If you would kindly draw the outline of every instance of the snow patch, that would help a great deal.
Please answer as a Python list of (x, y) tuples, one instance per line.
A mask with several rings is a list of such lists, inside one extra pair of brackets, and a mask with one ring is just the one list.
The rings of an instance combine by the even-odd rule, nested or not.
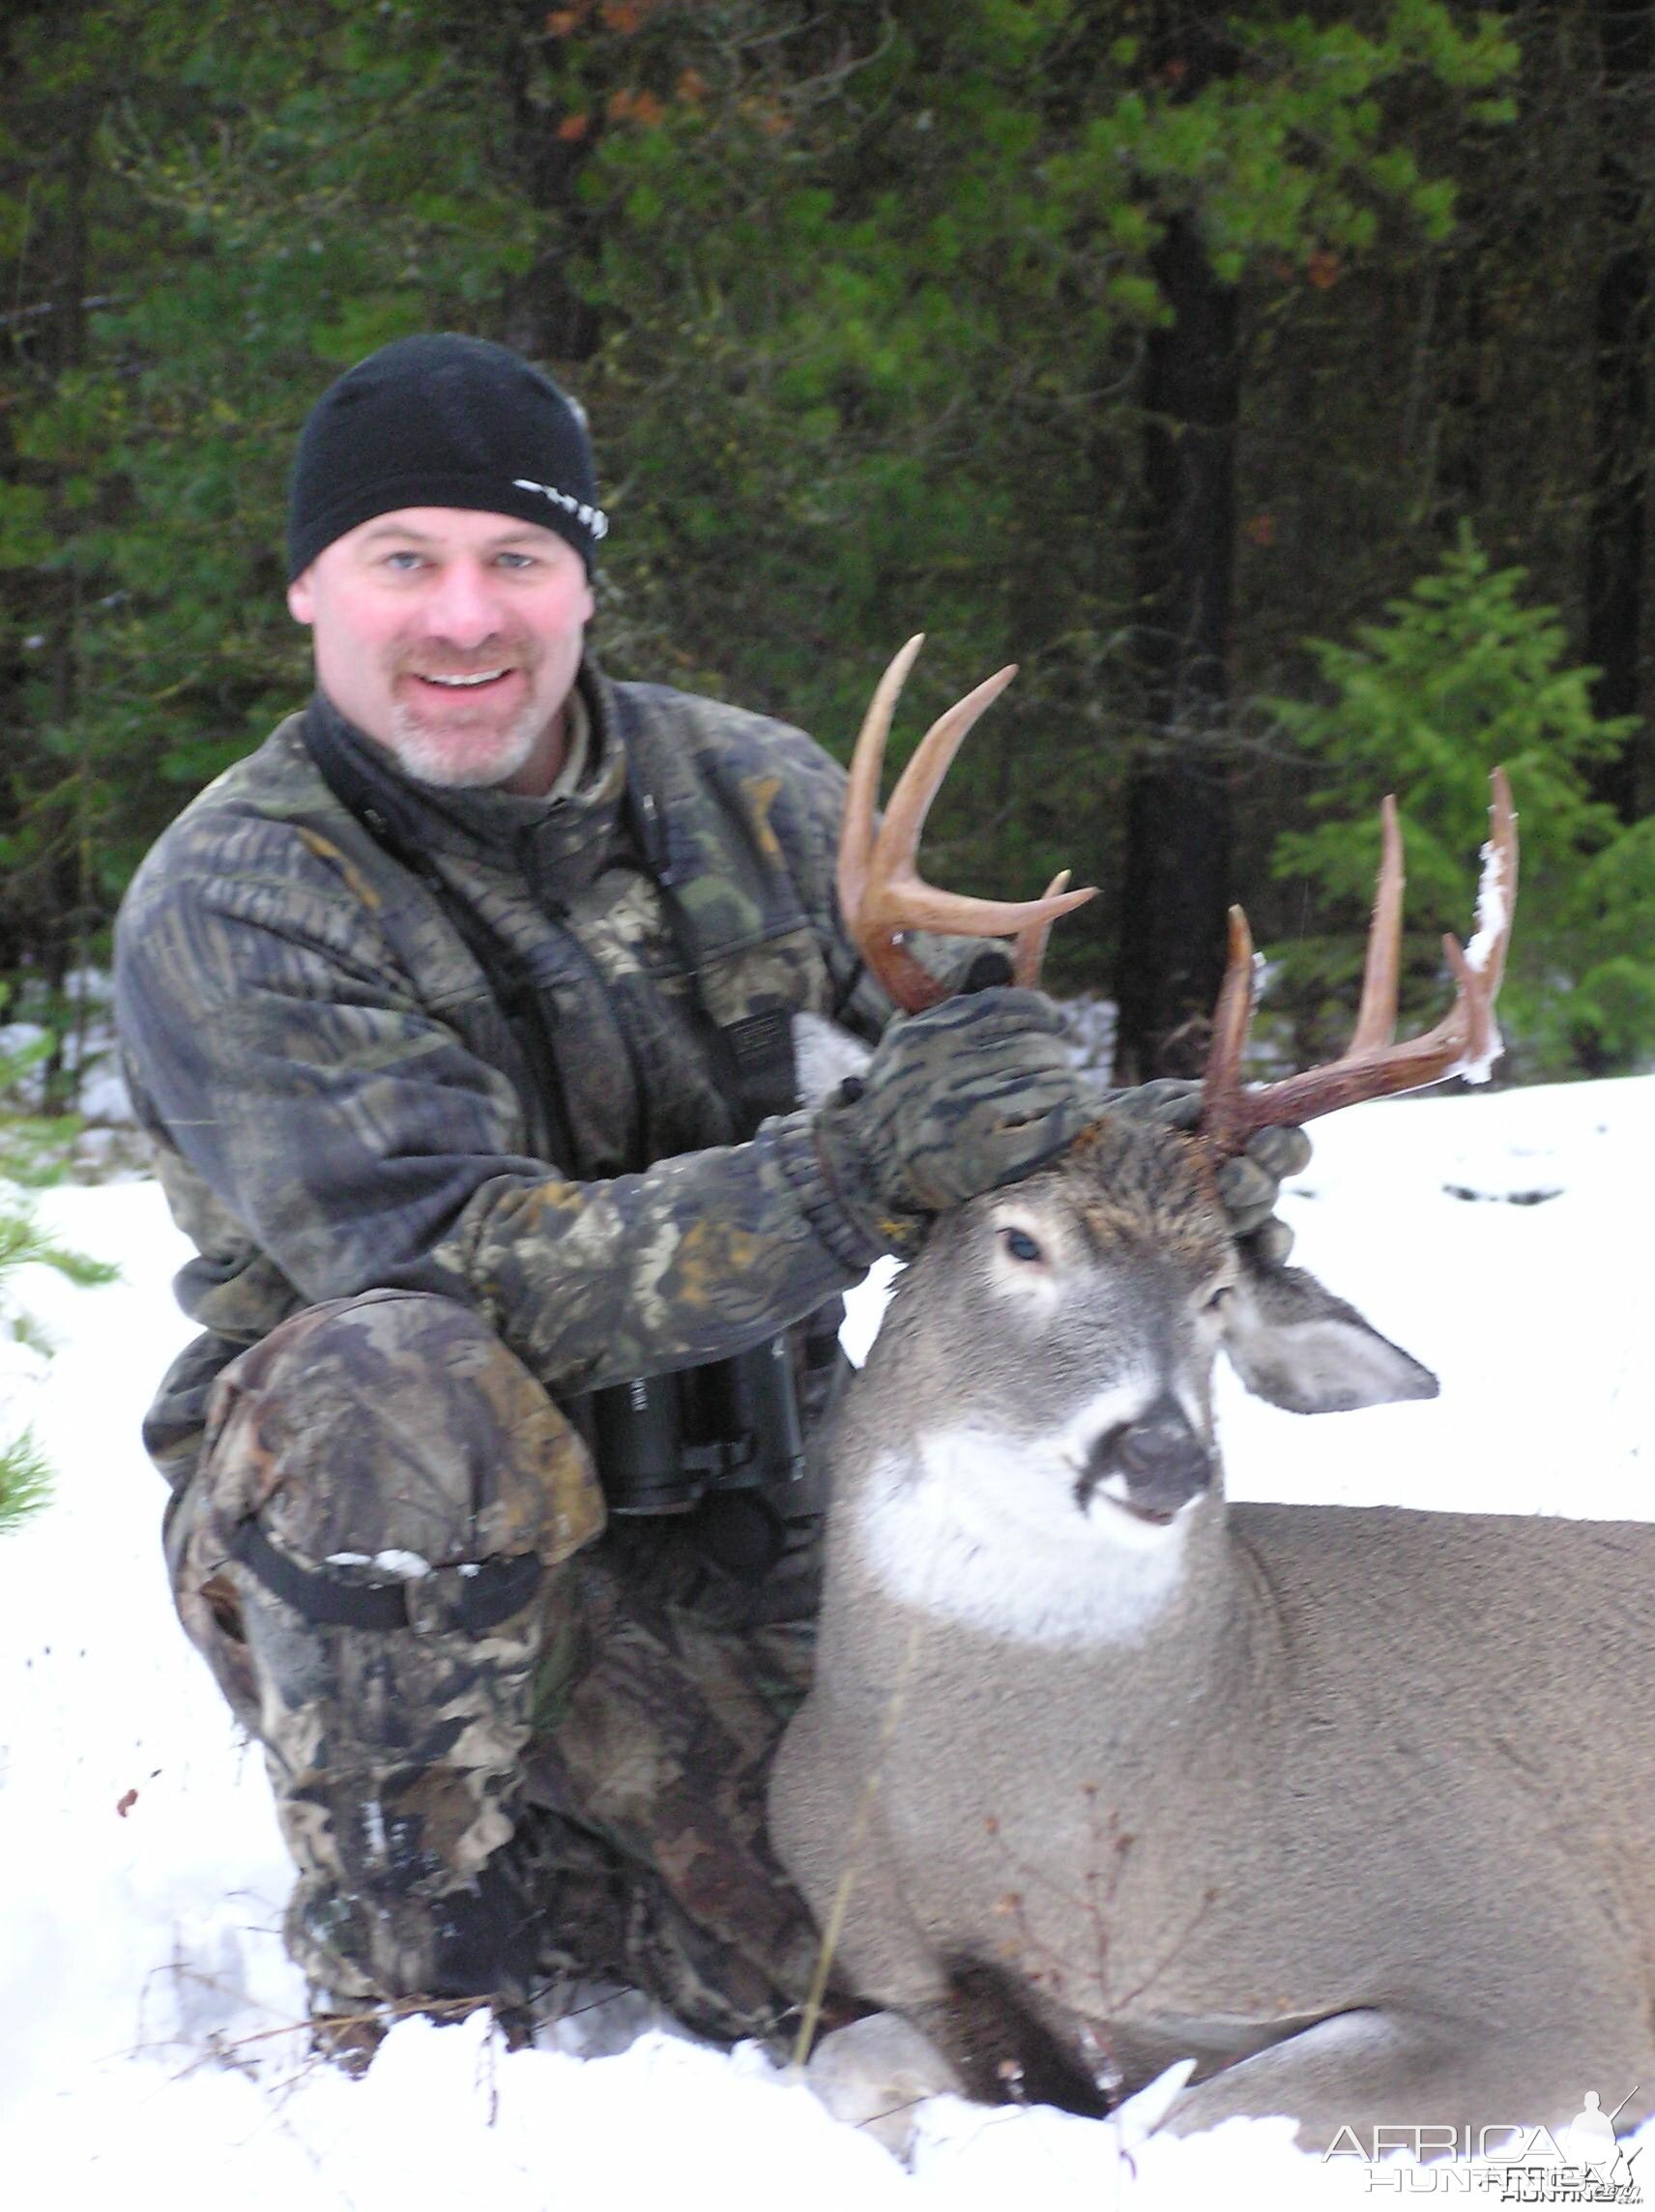
[[(141, 1454), (137, 1424), (160, 1372), (192, 1333), (168, 1297), (168, 1277), (189, 1254), (151, 1181), (46, 1192), (39, 1213), (58, 1238), (123, 1266), (122, 1283), (87, 1292), (32, 1268), (23, 1300), (63, 1347), (52, 1366), (8, 1353), (0, 1376), (5, 1433), (31, 1418), (58, 1471), (55, 1503), (0, 1545), (0, 2156), (7, 2202), (102, 2212), (112, 2201), (305, 2212), (544, 2212), (547, 2205), (784, 2204), (789, 2212), (1002, 2212), (1009, 2202), (1052, 2212), (1187, 2212), (1195, 2205), (1275, 2212), (1350, 2203), (1352, 2182), (1293, 2146), (1285, 2121), (1234, 2121), (1188, 2140), (1150, 2134), (1127, 2111), (1110, 2123), (941, 2098), (921, 2107), (911, 2171), (752, 2050), (722, 2054), (682, 2038), (635, 1996), (563, 2021), (538, 2049), (508, 2052), (480, 2014), (455, 2026), (402, 2023), (359, 2082), (307, 2056), (304, 1991), (279, 1942), (289, 1874), (258, 1752), (242, 1741), (173, 1615), (158, 1541), (163, 1488)], [(1315, 1176), (1291, 1183), (1283, 1203), (1303, 1262), (1439, 1372), (1441, 1399), (1308, 1422), (1257, 1402), (1219, 1370), (1220, 1419), (1231, 1492), (1245, 1496), (1655, 1519), (1648, 1441), (1655, 1432), (1654, 1293), (1646, 1259), (1655, 1208), (1647, 1169), (1655, 1080), (1629, 1080), (1459, 1098), (1375, 1102), (1317, 1124)], [(1540, 1159), (1556, 1195), (1543, 1206), (1464, 1204), (1444, 1192), (1448, 1180), (1490, 1191), (1535, 1179)], [(847, 1341), (872, 1339), (882, 1290), (853, 1297)]]

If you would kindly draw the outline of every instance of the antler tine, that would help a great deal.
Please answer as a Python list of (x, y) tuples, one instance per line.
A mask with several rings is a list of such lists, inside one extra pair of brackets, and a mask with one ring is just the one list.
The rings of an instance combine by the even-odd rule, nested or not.
[(1235, 904), (1228, 910), (1228, 959), (1213, 1015), (1211, 1039), (1204, 1075), (1202, 1135), (1221, 1155), (1232, 1149), (1228, 1141), (1237, 1098), (1241, 1094), (1240, 1066), (1257, 997), (1257, 963), (1249, 925), (1243, 909)]
[(861, 911), (869, 862), (874, 848), (877, 807), (886, 742), (895, 705), (909, 673), (924, 642), (924, 633), (916, 633), (898, 651), (880, 679), (862, 720), (850, 767), (837, 860), (836, 882), (841, 912), (850, 927)]
[(863, 903), (894, 928), (925, 928), (970, 935), (1003, 936), (1050, 922), (1094, 895), (1090, 888), (1041, 900), (1020, 901), (984, 900), (936, 889), (916, 874), (916, 850), (930, 807), (968, 732), (1018, 673), (1013, 663), (992, 675), (938, 718), (927, 731), (893, 790), (875, 843)]
[(1386, 801), (1384, 847), (1357, 1027), (1345, 1053), (1337, 1062), (1252, 1090), (1240, 1090), (1235, 1074), (1246, 1022), (1238, 1030), (1226, 996), (1233, 993), (1235, 938), (1233, 924), (1231, 960), (1214, 1017), (1214, 1042), (1207, 1069), (1201, 1134), (1217, 1157), (1234, 1152), (1254, 1129), (1314, 1119), (1349, 1104), (1426, 1087), (1456, 1073), (1481, 1081), (1501, 1045), (1493, 1011), (1509, 941), (1518, 869), (1516, 818), (1503, 771), (1493, 773), (1492, 832), (1483, 852), (1477, 932), (1467, 952), (1447, 936), (1443, 949), (1456, 982), (1455, 1002), (1436, 1028), (1413, 1039), (1391, 1042), (1400, 952), (1402, 873), (1401, 843), (1391, 801)]
[(1465, 953), (1469, 966), (1489, 977), (1491, 1005), (1502, 980), (1519, 877), (1519, 846), (1516, 815), (1507, 775), (1502, 766), (1492, 771), (1491, 837), (1483, 849), (1475, 933)]
[(923, 640), (918, 636), (904, 647), (882, 678), (862, 725), (851, 771), (837, 875), (841, 907), (858, 947), (896, 1004), (911, 1011), (938, 1002), (946, 993), (898, 940), (902, 932), (916, 927), (981, 937), (1016, 935), (1018, 975), (1028, 967), (1025, 946), (1038, 933), (1032, 973), (1051, 921), (1095, 895), (1092, 889), (1049, 892), (1041, 900), (1014, 902), (976, 899), (939, 890), (919, 878), (915, 863), (917, 845), (929, 808), (969, 729), (1016, 674), (1015, 666), (1002, 669), (933, 722), (899, 780), (877, 836), (872, 828), (884, 745), (896, 697)]
[[(1029, 925), (1016, 934), (1013, 948), (1013, 980), (1020, 986), (1036, 987), (1052, 924), (1052, 917), (1043, 920)], [(1064, 891), (1073, 872), (1065, 867), (1053, 878), (1039, 903), (1044, 905)]]
[(1381, 860), (1376, 888), (1357, 1020), (1347, 1053), (1380, 1049), (1394, 1038), (1400, 979), (1402, 917), (1406, 884), (1403, 842), (1394, 795), (1386, 795), (1381, 803)]
[(875, 864), (898, 865), (913, 861), (929, 811), (965, 737), (986, 709), (1007, 686), (1017, 674), (1016, 664), (1007, 664), (945, 711), (931, 724), (898, 779), (887, 803), (875, 847)]

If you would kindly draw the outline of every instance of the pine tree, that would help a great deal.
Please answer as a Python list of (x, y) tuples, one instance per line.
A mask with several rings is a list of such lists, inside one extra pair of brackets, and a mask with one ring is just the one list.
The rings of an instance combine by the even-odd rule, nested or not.
[[(18, 1298), (15, 1275), (30, 1265), (45, 1265), (79, 1287), (99, 1287), (117, 1279), (118, 1269), (63, 1246), (39, 1227), (23, 1195), (24, 1188), (55, 1180), (61, 1175), (69, 1142), (79, 1125), (71, 1118), (8, 1113), (0, 1117), (0, 1337), (29, 1348), (40, 1358), (49, 1358), (52, 1346)], [(0, 1444), (0, 1535), (44, 1505), (52, 1493), (50, 1468), (28, 1427)], [(0, 1094), (15, 1092), (45, 1056), (44, 1044), (0, 1053)]]
[(1494, 568), (1467, 527), (1438, 565), (1387, 608), (1388, 621), (1358, 626), (1353, 643), (1309, 642), (1324, 688), (1319, 701), (1273, 700), (1278, 725), (1331, 771), (1307, 801), (1320, 826), (1282, 833), (1274, 851), (1275, 874), (1312, 887), (1347, 926), (1343, 934), (1303, 937), (1277, 949), (1284, 1000), (1294, 1011), (1297, 1052), (1322, 1051), (1353, 1002), (1362, 925), (1379, 859), (1378, 800), (1394, 790), (1408, 848), (1405, 1010), (1418, 1019), (1443, 1001), (1440, 935), (1468, 928), (1472, 857), (1484, 831), (1490, 769), (1505, 765), (1519, 810), (1523, 850), (1517, 921), (1500, 1011), (1517, 1068), (1530, 1074), (1598, 1073), (1632, 1066), (1655, 1051), (1655, 844), (1647, 824), (1622, 830), (1611, 809), (1589, 798), (1591, 771), (1625, 742), (1625, 722), (1599, 719), (1592, 707), (1593, 670), (1570, 662), (1566, 630), (1556, 608), (1526, 603), (1522, 568)]

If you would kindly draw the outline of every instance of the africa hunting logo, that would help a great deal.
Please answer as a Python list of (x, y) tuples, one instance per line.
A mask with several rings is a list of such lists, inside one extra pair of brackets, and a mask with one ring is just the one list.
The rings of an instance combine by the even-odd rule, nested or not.
[(1378, 2124), (1365, 2142), (1350, 2125), (1340, 2126), (1323, 2156), (1323, 2164), (1347, 2160), (1360, 2163), (1367, 2191), (1410, 2196), (1486, 2195), (1498, 2202), (1533, 2205), (1573, 2204), (1641, 2204), (1642, 2192), (1633, 2170), (1640, 2151), (1627, 2151), (1617, 2139), (1613, 2121), (1637, 2091), (1636, 2086), (1607, 2114), (1596, 2090), (1586, 2091), (1581, 2111), (1555, 2135), (1550, 2129), (1501, 2121), (1475, 2128), (1468, 2123)]

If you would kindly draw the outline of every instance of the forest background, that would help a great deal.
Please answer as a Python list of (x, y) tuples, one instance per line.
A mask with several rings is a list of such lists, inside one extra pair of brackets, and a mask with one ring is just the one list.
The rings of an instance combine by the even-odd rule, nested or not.
[(1507, 762), (1524, 821), (1523, 914), (1503, 1010), (1517, 1077), (1632, 1070), (1655, 1062), (1655, 554), (1648, 526), (1655, 197), (1655, 6), (1644, 0), (1234, 8), (1071, 0), (12, 0), (0, 37), (0, 1012), (70, 1034), (125, 880), (164, 821), (307, 693), (306, 639), (285, 614), (281, 543), (286, 467), (305, 412), (334, 373), (393, 335), (450, 327), (518, 346), (570, 386), (590, 411), (611, 523), (595, 641), (609, 672), (707, 690), (801, 724), (843, 755), (880, 668), (913, 629), (931, 637), (902, 713), (908, 731), (1006, 658), (1023, 674), (971, 741), (927, 845), (931, 873), (955, 888), (1027, 896), (1062, 863), (1107, 888), (1054, 945), (1056, 982), (1118, 1001), (1121, 1076), (1195, 1066), (1234, 896), (1274, 962), (1275, 1044), (1321, 1052), (1352, 998), (1382, 791), (1397, 790), (1409, 838), (1409, 1003), (1441, 1000), (1440, 930), (1466, 930), (1491, 765)]

